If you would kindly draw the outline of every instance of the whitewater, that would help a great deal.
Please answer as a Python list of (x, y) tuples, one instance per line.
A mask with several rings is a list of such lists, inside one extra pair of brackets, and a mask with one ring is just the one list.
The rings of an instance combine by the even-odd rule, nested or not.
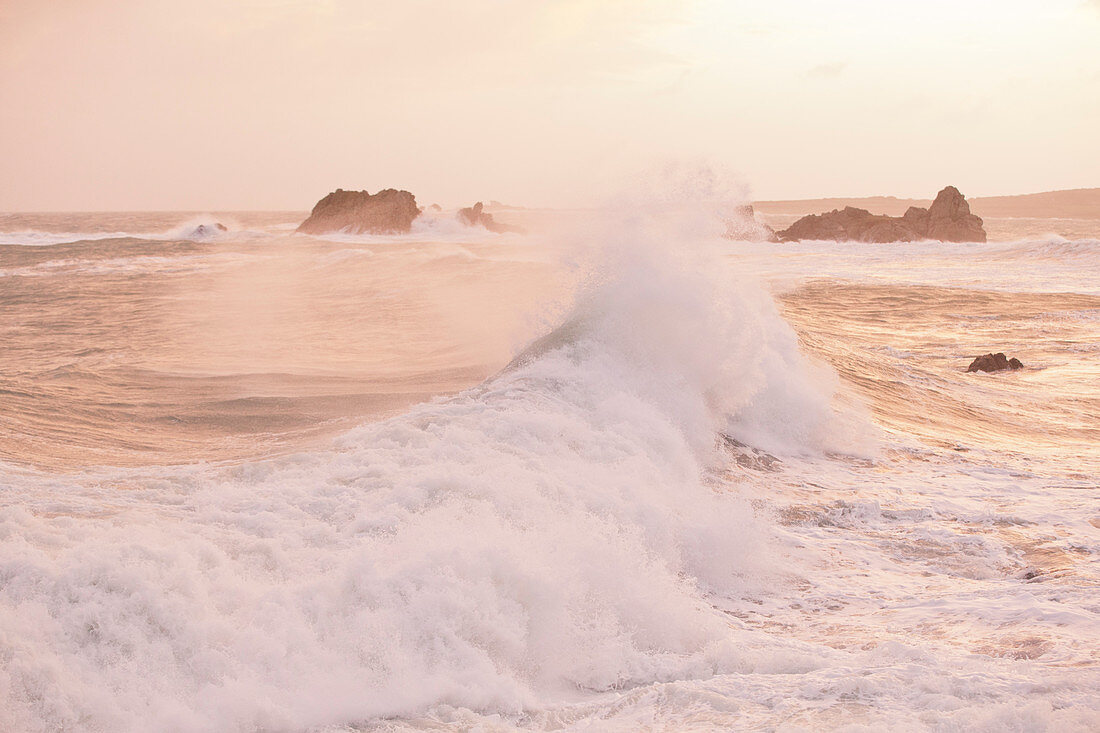
[[(721, 238), (721, 221), (688, 210), (604, 212), (496, 211), (531, 233), (494, 234), (457, 225), (449, 212), (425, 216), (407, 236), (295, 235), (302, 213), (0, 215), (0, 729), (16, 731), (562, 731), (707, 730), (1084, 731), (1100, 729), (1100, 247), (1090, 221), (1047, 235), (1037, 222), (993, 221), (988, 244), (748, 243)], [(966, 374), (970, 358), (1001, 350), (1025, 362), (1020, 373)]]

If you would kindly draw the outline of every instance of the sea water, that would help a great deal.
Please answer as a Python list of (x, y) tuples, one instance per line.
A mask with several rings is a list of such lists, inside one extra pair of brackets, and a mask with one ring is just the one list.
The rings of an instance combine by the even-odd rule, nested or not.
[[(1097, 730), (1100, 718), (1100, 246), (1087, 221), (1036, 235), (1036, 222), (993, 221), (998, 240), (985, 244), (746, 243), (726, 240), (693, 219), (655, 220), (637, 212), (585, 216), (567, 228), (548, 225), (566, 214), (506, 211), (531, 233), (501, 235), (457, 226), (447, 212), (419, 221), (409, 235), (309, 237), (292, 232), (303, 213), (68, 214), (0, 216), (0, 729), (17, 731), (580, 730)], [(1024, 371), (967, 374), (970, 359), (991, 350), (1021, 358)]]

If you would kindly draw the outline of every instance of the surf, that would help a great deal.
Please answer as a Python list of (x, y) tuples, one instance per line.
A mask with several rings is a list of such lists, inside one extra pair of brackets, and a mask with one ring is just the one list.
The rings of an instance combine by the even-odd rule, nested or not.
[[(353, 429), (327, 449), (223, 469), (197, 467), (114, 473), (135, 489), (122, 498), (77, 479), (67, 492), (67, 521), (41, 515), (54, 492), (49, 482), (24, 481), (25, 508), (7, 507), (1, 527), (9, 547), (3, 563), (3, 656), (15, 660), (3, 679), (11, 727), (94, 725), (131, 730), (164, 724), (195, 731), (219, 726), (296, 728), (423, 713), (443, 705), (510, 714), (595, 693), (732, 670), (740, 663), (725, 615), (714, 606), (758, 586), (769, 571), (769, 531), (745, 494), (717, 477), (722, 432), (776, 451), (820, 450), (830, 394), (819, 392), (794, 336), (761, 290), (706, 272), (707, 258), (671, 256), (667, 244), (637, 238), (628, 261), (609, 255), (561, 324), (487, 381), (456, 396), (417, 406), (401, 416)], [(110, 506), (118, 520), (81, 520), (80, 505)], [(18, 536), (40, 537), (36, 543), (13, 543)]]

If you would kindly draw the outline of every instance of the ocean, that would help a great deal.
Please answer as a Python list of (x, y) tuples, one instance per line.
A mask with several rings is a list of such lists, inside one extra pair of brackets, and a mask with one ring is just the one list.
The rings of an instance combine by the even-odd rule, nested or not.
[[(492, 234), (429, 212), (407, 236), (295, 235), (304, 212), (0, 214), (0, 729), (14, 731), (711, 731), (1090, 731), (1100, 729), (1100, 220), (990, 219), (988, 244), (749, 243), (721, 239), (713, 221), (695, 211), (617, 209), (605, 212), (495, 211), (531, 233)], [(966, 373), (975, 355), (1001, 351), (1022, 360), (1023, 371)]]

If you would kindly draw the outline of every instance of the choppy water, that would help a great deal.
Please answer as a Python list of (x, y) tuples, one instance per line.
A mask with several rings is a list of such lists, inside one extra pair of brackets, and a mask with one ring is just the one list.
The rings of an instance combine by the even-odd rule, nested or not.
[[(523, 237), (461, 229), (442, 216), (403, 237), (294, 236), (300, 214), (5, 215), (0, 222), (0, 729), (18, 730), (821, 730), (1097, 730), (1100, 720), (1100, 243), (1082, 221), (1066, 237), (1034, 234), (1035, 222), (995, 222), (1006, 241), (980, 245), (746, 244), (711, 238), (705, 227), (618, 219)], [(993, 375), (964, 372), (973, 355), (999, 349), (1021, 358), (1027, 370)], [(226, 234), (196, 235), (196, 225), (218, 219), (231, 227)]]

